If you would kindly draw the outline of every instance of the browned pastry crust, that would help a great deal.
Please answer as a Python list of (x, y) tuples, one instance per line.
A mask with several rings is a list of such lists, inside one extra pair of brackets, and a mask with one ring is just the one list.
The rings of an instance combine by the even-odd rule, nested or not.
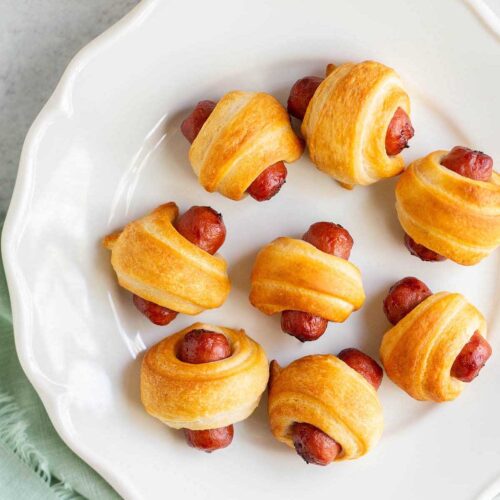
[(391, 380), (417, 400), (428, 400), (439, 402), (454, 400), (464, 388), (464, 383), (450, 375), (452, 365), (464, 346), (476, 331), (486, 339), (486, 323), (482, 314), (461, 295), (457, 293), (441, 292), (429, 296), (384, 335), (380, 350), (381, 359), (387, 374)]
[(252, 271), (250, 301), (253, 305), (266, 314), (274, 314), (286, 310), (294, 310), (303, 311), (336, 322), (343, 322), (355, 310), (359, 309), (364, 302), (365, 297), (359, 269), (349, 261), (326, 253), (304, 241), (285, 237), (281, 237), (262, 248), (257, 257)]
[(171, 202), (160, 206), (148, 215), (128, 224), (122, 231), (114, 233), (104, 238), (103, 245), (111, 251), (111, 262), (121, 286), (133, 293), (154, 303), (178, 312), (192, 315), (197, 314), (204, 310), (219, 307), (226, 299), (230, 289), (226, 263), (219, 255), (211, 255), (195, 245), (178, 233), (173, 224), (178, 214), (178, 209), (175, 203)]
[(334, 355), (311, 355), (298, 359), (285, 368), (281, 368), (274, 360), (271, 365), (271, 380), (269, 392), (269, 415), (271, 430), (275, 438), (294, 448), (290, 430), (294, 422), (305, 422), (317, 427), (341, 445), (342, 451), (335, 461), (355, 459), (365, 454), (378, 442), (383, 430), (383, 410), (375, 389), (364, 377)]
[(241, 199), (250, 185), (266, 168), (280, 161), (292, 162), (300, 158), (303, 151), (303, 144), (292, 130), (288, 114), (281, 104), (271, 95), (264, 93), (233, 91), (225, 95), (217, 104), (192, 144), (189, 153), (189, 159), (201, 185), (209, 192), (217, 191), (229, 198), (235, 200)]
[[(247, 418), (256, 408), (268, 382), (269, 370), (268, 362), (263, 348), (245, 334), (245, 330), (237, 330), (201, 323), (195, 323), (189, 327), (164, 339), (148, 350), (143, 360), (141, 370), (141, 398), (146, 411), (172, 428), (198, 430), (218, 428), (227, 426)], [(198, 364), (185, 363), (177, 358), (177, 351), (180, 343), (186, 334), (195, 329), (203, 329), (225, 335), (231, 345), (232, 353), (230, 357), (214, 362)]]
[(411, 164), (401, 176), (396, 187), (396, 208), (401, 225), (407, 234), (416, 242), (462, 265), (474, 265), (488, 255), (500, 245), (500, 176), (494, 171), (490, 182), (474, 180), (460, 175), (442, 166), (440, 161), (449, 151), (435, 151)]
[(306, 140), (311, 160), (320, 169), (347, 187), (355, 185), (369, 185), (383, 178), (394, 176), (403, 170), (404, 162), (402, 155), (388, 156), (385, 147), (385, 138), (389, 124), (398, 107), (410, 115), (410, 101), (399, 77), (394, 70), (380, 63), (372, 61), (366, 61), (358, 64), (348, 63), (336, 67), (328, 64), (326, 78), (319, 86), (309, 104), (302, 125), (301, 130)]

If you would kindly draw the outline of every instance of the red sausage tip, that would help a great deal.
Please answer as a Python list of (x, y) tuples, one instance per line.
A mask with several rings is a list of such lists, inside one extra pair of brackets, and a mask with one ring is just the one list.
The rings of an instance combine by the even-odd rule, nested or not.
[(406, 277), (394, 284), (390, 289), (388, 294), (384, 300), (383, 304), (384, 312), (389, 322), (395, 325), (424, 300), (432, 294), (431, 290), (421, 281), (414, 277)]

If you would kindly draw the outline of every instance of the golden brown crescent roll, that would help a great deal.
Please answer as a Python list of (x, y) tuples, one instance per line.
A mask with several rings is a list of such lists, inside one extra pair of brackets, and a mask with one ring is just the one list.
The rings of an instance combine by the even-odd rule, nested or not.
[(438, 292), (426, 298), (384, 335), (380, 350), (380, 356), (387, 374), (391, 380), (417, 400), (430, 400), (438, 402), (453, 400), (460, 394), (464, 386), (463, 382), (451, 376), (450, 372), (457, 357), (474, 333), (477, 332), (486, 339), (486, 323), (482, 314), (459, 293)]
[(399, 220), (406, 233), (416, 242), (443, 256), (463, 265), (473, 265), (488, 255), (500, 245), (500, 176), (494, 171), (490, 182), (476, 180), (460, 175), (441, 165), (442, 158), (447, 155), (448, 151), (435, 151), (411, 164), (401, 176), (396, 187), (396, 208)]
[(310, 355), (296, 360), (285, 368), (280, 368), (276, 362), (272, 362), (272, 369), (269, 393), (269, 415), (271, 430), (275, 437), (292, 448), (294, 447), (290, 434), (292, 425), (296, 422), (303, 422), (315, 426), (336, 441), (343, 448), (336, 461), (355, 459), (364, 455), (378, 442), (383, 430), (383, 410), (375, 389), (363, 376), (334, 355)]
[(219, 256), (210, 254), (196, 246), (178, 233), (173, 224), (178, 214), (178, 209), (175, 203), (171, 202), (160, 206), (148, 215), (128, 224), (122, 231), (108, 236), (104, 240), (104, 246), (111, 250), (111, 262), (121, 286), (142, 298), (164, 307), (186, 314), (195, 315), (206, 309), (219, 307), (225, 301), (230, 290), (230, 284), (227, 272), (227, 263)]
[(191, 145), (189, 152), (189, 159), (201, 185), (209, 192), (217, 191), (228, 198), (235, 200), (241, 199), (250, 185), (267, 167), (281, 161), (292, 162), (300, 158), (303, 151), (303, 144), (292, 130), (288, 114), (281, 104), (272, 96), (265, 93), (234, 91), (225, 95), (217, 104)]
[(355, 310), (359, 309), (364, 302), (365, 297), (359, 269), (347, 260), (324, 252), (304, 241), (281, 236), (261, 249), (257, 256), (252, 273), (251, 281), (250, 302), (261, 311), (269, 315), (288, 310), (303, 311), (336, 322), (343, 322)]
[(325, 79), (321, 82), (309, 104), (302, 125), (301, 130), (306, 140), (312, 162), (320, 169), (347, 187), (355, 185), (368, 185), (401, 172), (405, 166), (401, 153), (390, 157), (386, 152), (385, 140), (388, 127), (397, 109), (401, 108), (408, 116), (410, 112), (410, 100), (397, 73), (392, 69), (380, 63), (372, 61), (366, 61), (358, 64), (348, 63), (336, 67), (328, 65)]
[[(268, 382), (269, 372), (268, 362), (263, 348), (245, 334), (245, 330), (237, 330), (200, 323), (196, 323), (185, 329), (166, 338), (148, 350), (143, 360), (141, 370), (141, 398), (146, 411), (170, 427), (178, 429), (183, 428), (194, 430), (213, 429), (227, 426), (247, 418), (256, 408)], [(198, 328), (226, 335), (231, 347), (231, 356), (216, 362), (197, 364), (186, 363), (177, 359), (177, 348), (186, 334)]]

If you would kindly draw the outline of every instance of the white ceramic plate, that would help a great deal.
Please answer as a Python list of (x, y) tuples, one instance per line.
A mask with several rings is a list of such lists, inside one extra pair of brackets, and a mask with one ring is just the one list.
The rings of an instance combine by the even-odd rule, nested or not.
[[(301, 0), (196, 2), (155, 0), (144, 2), (127, 17), (83, 50), (73, 61), (27, 137), (14, 196), (3, 236), (3, 251), (12, 299), (18, 351), (23, 367), (39, 393), (54, 424), (66, 443), (105, 477), (124, 497), (141, 499), (168, 498), (240, 499), (253, 498), (378, 498), (397, 499), (492, 497), (500, 467), (500, 429), (498, 306), (498, 252), (473, 268), (421, 262), (406, 252), (394, 209), (394, 179), (350, 192), (341, 189), (304, 158), (289, 168), (289, 183), (273, 201), (259, 204), (250, 198), (238, 203), (205, 192), (198, 184), (187, 161), (188, 145), (179, 132), (180, 120), (200, 98), (216, 99), (231, 89), (270, 91), (284, 102), (291, 83), (305, 74), (322, 74), (325, 63), (377, 59), (399, 70), (411, 94), (416, 136), (406, 156), (408, 161), (434, 150), (462, 144), (481, 148), (500, 160), (498, 128), (500, 82), (498, 32), (493, 18), (481, 18), (485, 11), (459, 1), (339, 1)], [(322, 468), (305, 465), (293, 452), (273, 439), (267, 427), (265, 402), (250, 419), (238, 425), (232, 447), (209, 456), (186, 447), (180, 433), (168, 429), (142, 411), (138, 389), (140, 357), (145, 348), (194, 321), (185, 315), (164, 329), (150, 324), (133, 309), (130, 295), (117, 287), (107, 253), (100, 245), (100, 237), (166, 201), (175, 200), (183, 210), (193, 204), (210, 204), (223, 213), (229, 234), (222, 252), (229, 262), (233, 289), (225, 306), (195, 319), (245, 329), (283, 364), (308, 353), (338, 352), (343, 347), (356, 346), (375, 356), (386, 325), (380, 303), (389, 285), (405, 275), (417, 275), (434, 290), (462, 291), (489, 319), (492, 346), (498, 351), (479, 378), (453, 403), (439, 405), (414, 402), (386, 379), (379, 393), (387, 416), (383, 439), (374, 451), (358, 461)], [(361, 268), (368, 298), (365, 307), (340, 326), (333, 324), (319, 341), (303, 345), (280, 332), (278, 318), (268, 318), (251, 307), (247, 299), (251, 265), (259, 247), (279, 235), (300, 235), (314, 220), (335, 220), (348, 228), (356, 241), (351, 260)]]

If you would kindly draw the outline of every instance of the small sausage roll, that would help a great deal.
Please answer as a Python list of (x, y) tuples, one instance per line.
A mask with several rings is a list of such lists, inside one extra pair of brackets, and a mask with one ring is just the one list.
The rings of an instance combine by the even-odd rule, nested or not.
[(412, 163), (402, 175), (396, 186), (396, 209), (399, 220), (406, 234), (405, 241), (410, 252), (423, 260), (436, 261), (448, 258), (459, 264), (466, 265), (475, 265), (496, 249), (500, 244), (500, 175), (492, 170), (493, 162), (491, 158), (483, 153), (459, 146), (450, 151), (436, 151)]
[[(353, 460), (366, 454), (378, 443), (383, 430), (383, 411), (374, 385), (349, 364), (349, 359), (343, 360), (338, 357), (331, 355), (312, 355), (301, 358), (282, 369), (274, 360), (271, 365), (271, 375), (268, 407), (271, 430), (276, 439), (295, 449), (306, 462), (324, 466), (333, 461)], [(379, 373), (377, 377), (382, 378), (382, 371), (370, 357), (363, 355), (373, 363)]]
[(267, 200), (277, 193), (285, 181), (287, 172), (283, 162), (293, 162), (300, 158), (303, 151), (303, 143), (292, 130), (288, 114), (281, 104), (272, 96), (265, 93), (234, 91), (227, 94), (211, 107), (206, 106), (207, 101), (202, 101), (182, 124), (181, 128), (186, 138), (192, 142), (189, 152), (190, 163), (202, 186), (209, 192), (217, 191), (230, 199), (241, 200), (247, 193), (259, 201)]
[(485, 317), (459, 293), (440, 292), (433, 294), (424, 283), (413, 277), (407, 277), (394, 284), (384, 302), (384, 309), (389, 321), (395, 325), (384, 334), (380, 349), (380, 356), (386, 372), (391, 380), (415, 399), (438, 402), (449, 401), (458, 397), (464, 388), (464, 383), (474, 379), (491, 355), (492, 349), (486, 339), (487, 328)]
[[(363, 305), (365, 297), (360, 270), (353, 264), (347, 260), (352, 246), (352, 239), (347, 231), (339, 225), (326, 222), (321, 222), (312, 225), (301, 240), (284, 237), (278, 238), (260, 250), (253, 267), (251, 280), (250, 303), (266, 314), (282, 313), (282, 330), (302, 341), (316, 340), (325, 332), (328, 321), (339, 322), (345, 321), (353, 311), (357, 310)], [(334, 241), (330, 235), (336, 236)]]
[[(207, 309), (217, 308), (223, 304), (230, 290), (226, 261), (219, 255), (212, 255), (198, 245), (204, 245), (209, 250), (214, 250), (215, 246), (207, 247), (208, 239), (194, 243), (187, 237), (192, 223), (181, 223), (187, 219), (182, 217), (177, 221), (178, 209), (175, 203), (171, 202), (160, 206), (148, 215), (126, 225), (124, 229), (106, 237), (103, 242), (104, 246), (111, 251), (111, 263), (116, 273), (120, 285), (134, 294), (134, 303), (139, 310), (154, 319), (149, 313), (153, 308), (156, 314), (165, 313), (168, 320), (178, 312), (191, 315), (195, 315)], [(208, 226), (217, 237), (220, 243), (221, 238), (213, 229), (220, 226), (219, 215), (214, 210), (207, 215), (215, 217), (214, 225)], [(192, 209), (185, 214), (193, 214)], [(205, 209), (209, 207), (192, 207)]]
[(200, 323), (196, 323), (185, 329), (166, 338), (148, 350), (143, 360), (141, 370), (141, 400), (147, 412), (173, 429), (184, 429), (188, 444), (208, 452), (225, 447), (231, 442), (233, 434), (232, 425), (247, 418), (256, 408), (267, 385), (269, 374), (269, 365), (263, 348), (245, 334), (245, 330), (238, 330)]
[(328, 65), (325, 79), (307, 77), (297, 82), (292, 88), (288, 104), (289, 111), (301, 119), (305, 108), (301, 130), (306, 140), (312, 162), (320, 169), (346, 187), (351, 188), (355, 185), (368, 185), (401, 172), (404, 167), (404, 161), (400, 153), (407, 145), (414, 133), (409, 116), (410, 112), (410, 100), (397, 73), (392, 69), (378, 62), (366, 61), (358, 64), (348, 63), (338, 66)]

